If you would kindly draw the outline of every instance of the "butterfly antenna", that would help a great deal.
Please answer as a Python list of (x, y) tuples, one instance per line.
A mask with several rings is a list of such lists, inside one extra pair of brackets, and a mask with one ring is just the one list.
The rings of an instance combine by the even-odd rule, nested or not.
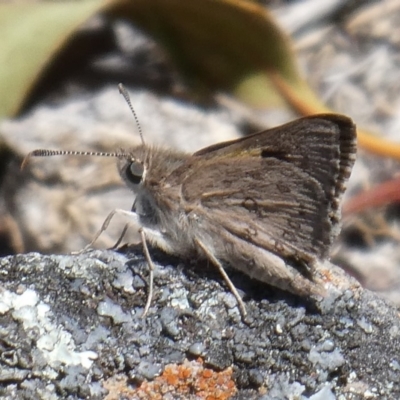
[(119, 92), (121, 93), (129, 107), (135, 119), (138, 129), (141, 140), (143, 145), (145, 145), (141, 127), (135, 111), (132, 105), (130, 97), (128, 92), (122, 83), (121, 82), (118, 86)]
[(27, 154), (24, 159), (21, 165), (21, 170), (23, 170), (26, 165), (30, 159), (30, 158), (35, 157), (43, 157), (52, 156), (65, 155), (88, 156), (111, 157), (115, 157), (119, 158), (124, 157), (129, 157), (129, 155), (121, 152), (103, 152), (83, 151), (79, 151), (57, 150), (37, 149)]
[[(131, 157), (130, 155), (125, 153), (119, 152), (104, 152), (82, 151), (56, 150), (38, 149), (27, 154), (23, 160), (21, 167), (21, 171), (25, 167), (29, 160), (33, 157), (44, 157), (62, 155), (90, 156), (109, 157), (115, 157), (120, 158), (127, 157)], [(129, 107), (135, 119), (138, 129), (141, 140), (143, 145), (145, 145), (141, 127), (138, 120), (137, 116), (134, 110), (131, 102), (130, 97), (125, 87), (121, 83), (118, 86), (120, 92), (123, 96)]]

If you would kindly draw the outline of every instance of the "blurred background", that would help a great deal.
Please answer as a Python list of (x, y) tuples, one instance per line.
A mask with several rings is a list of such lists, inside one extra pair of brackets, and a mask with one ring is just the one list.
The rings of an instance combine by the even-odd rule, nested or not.
[[(359, 152), (344, 203), (343, 231), (332, 251), (332, 260), (353, 275), (365, 286), (400, 305), (400, 206), (399, 162), (400, 158), (400, 2), (396, 0), (369, 1), (317, 0), (291, 1), (199, 0), (158, 0), (102, 1), (83, 0), (55, 2), (10, 2), (0, 4), (0, 228), (0, 254), (4, 256), (26, 252), (65, 253), (82, 249), (93, 237), (110, 211), (116, 208), (130, 209), (135, 198), (119, 178), (114, 160), (82, 157), (32, 158), (22, 172), (20, 166), (25, 155), (38, 148), (86, 151), (113, 151), (138, 144), (140, 139), (135, 121), (116, 86), (122, 81), (129, 92), (147, 143), (174, 147), (191, 152), (217, 142), (232, 139), (306, 115), (323, 112), (343, 113), (354, 119), (358, 128)], [(113, 245), (126, 221), (116, 218), (109, 228), (95, 245), (101, 249)], [(135, 234), (131, 231), (128, 241), (135, 241)]]

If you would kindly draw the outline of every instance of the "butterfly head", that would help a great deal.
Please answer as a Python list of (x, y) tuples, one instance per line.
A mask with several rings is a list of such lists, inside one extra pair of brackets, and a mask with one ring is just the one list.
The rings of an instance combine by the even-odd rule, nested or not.
[(145, 152), (146, 147), (143, 145), (135, 148), (130, 151), (129, 154), (122, 154), (118, 159), (118, 168), (120, 175), (130, 189), (136, 191), (140, 185), (144, 183), (146, 175), (147, 169), (146, 155)]

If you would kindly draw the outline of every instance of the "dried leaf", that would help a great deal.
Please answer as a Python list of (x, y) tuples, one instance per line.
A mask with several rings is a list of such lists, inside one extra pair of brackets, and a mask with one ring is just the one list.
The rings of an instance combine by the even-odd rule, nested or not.
[(121, 13), (158, 39), (166, 46), (181, 69), (192, 82), (207, 86), (211, 90), (224, 90), (233, 94), (250, 105), (258, 107), (281, 106), (287, 104), (287, 100), (278, 89), (275, 80), (276, 73), (289, 85), (302, 93), (304, 101), (322, 105), (298, 73), (293, 52), (290, 46), (290, 40), (275, 23), (273, 18), (264, 7), (249, 1), (229, 0), (201, 0), (196, 1), (162, 0), (138, 0), (128, 3)]

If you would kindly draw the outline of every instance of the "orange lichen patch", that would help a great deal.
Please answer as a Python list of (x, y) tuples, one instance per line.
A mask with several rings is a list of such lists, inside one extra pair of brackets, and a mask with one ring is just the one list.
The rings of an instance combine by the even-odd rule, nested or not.
[(142, 399), (161, 399), (164, 394), (168, 393), (171, 395), (175, 395), (181, 398), (191, 398), (213, 400), (222, 400), (229, 399), (232, 395), (236, 393), (236, 388), (232, 378), (232, 370), (231, 368), (218, 372), (203, 367), (201, 359), (194, 361), (186, 361), (181, 365), (167, 365), (162, 375), (151, 382), (144, 382), (137, 390), (137, 398)]
[(232, 378), (232, 368), (227, 368), (226, 370), (218, 372), (205, 368), (201, 359), (194, 361), (186, 361), (181, 365), (174, 364), (166, 366), (162, 375), (151, 382), (143, 382), (140, 387), (128, 389), (126, 381), (110, 379), (103, 384), (110, 392), (106, 399), (111, 400), (116, 399), (118, 394), (124, 394), (124, 397), (130, 399), (141, 399), (162, 400), (167, 393), (172, 398), (188, 399), (221, 400), (227, 400), (235, 394), (237, 390), (234, 382)]

